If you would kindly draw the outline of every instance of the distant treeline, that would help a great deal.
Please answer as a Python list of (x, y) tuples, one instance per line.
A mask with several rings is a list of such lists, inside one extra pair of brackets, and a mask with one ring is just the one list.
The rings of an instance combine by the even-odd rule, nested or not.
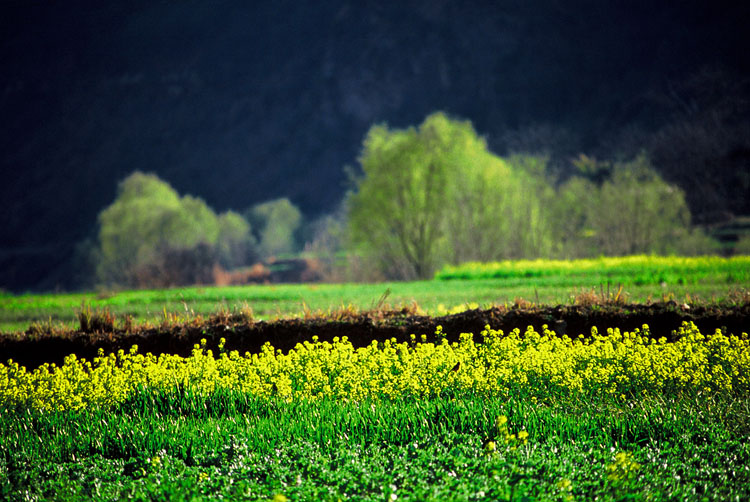
[(246, 266), (273, 256), (294, 253), (299, 250), (297, 234), (302, 217), (300, 211), (286, 199), (273, 200), (253, 206), (241, 213), (230, 211), (218, 215), (202, 200), (188, 195), (182, 197), (168, 184), (155, 175), (135, 172), (120, 183), (116, 200), (99, 214), (99, 230), (96, 244), (81, 246), (88, 249), (89, 262), (95, 271), (96, 283), (101, 285), (131, 287), (160, 287), (174, 285), (214, 283), (217, 273)]
[[(441, 113), (434, 113), (419, 126), (400, 130), (374, 125), (365, 137), (358, 171), (351, 175), (351, 190), (336, 213), (309, 222), (287, 198), (271, 200), (237, 212), (215, 213), (203, 200), (188, 195), (182, 196), (155, 175), (135, 172), (120, 183), (116, 200), (100, 213), (97, 240), (81, 244), (100, 286), (151, 287), (216, 282), (219, 276), (278, 258), (303, 255), (318, 261), (318, 278), (358, 280), (430, 278), (442, 266), (474, 261), (545, 258), (574, 258), (636, 254), (707, 254), (717, 251), (717, 243), (692, 223), (684, 192), (657, 175), (645, 153), (626, 161), (601, 161), (583, 154), (573, 161), (578, 173), (563, 180), (552, 176), (546, 155), (518, 154), (502, 158), (492, 153), (469, 121), (455, 120)], [(736, 245), (739, 252), (750, 250), (747, 238)]]

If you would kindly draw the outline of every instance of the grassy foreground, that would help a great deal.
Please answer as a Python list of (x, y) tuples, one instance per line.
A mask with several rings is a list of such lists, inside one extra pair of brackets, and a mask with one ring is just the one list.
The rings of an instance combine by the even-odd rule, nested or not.
[(571, 339), (548, 331), (505, 334), (488, 329), (480, 344), (467, 335), (458, 342), (381, 343), (354, 350), (345, 340), (305, 342), (285, 355), (268, 346), (259, 354), (224, 353), (217, 357), (198, 346), (190, 358), (119, 353), (100, 357), (92, 363), (71, 357), (60, 367), (46, 365), (30, 372), (11, 363), (0, 366), (0, 496), (10, 500), (342, 500), (746, 500), (750, 495), (750, 353), (748, 335), (704, 334), (685, 323), (674, 342), (649, 338), (639, 331)]
[(499, 400), (469, 395), (451, 397), (353, 402), (260, 400), (244, 394), (223, 392), (201, 397), (182, 390), (166, 392), (142, 391), (111, 410), (41, 412), (28, 409), (5, 410), (0, 416), (0, 497), (6, 500), (409, 500), (454, 501), (477, 500), (747, 500), (750, 494), (749, 400), (718, 395), (689, 398), (660, 398), (614, 402), (607, 400), (554, 399), (538, 402), (517, 394)]
[[(488, 329), (482, 336), (415, 338), (404, 342), (387, 340), (356, 348), (344, 337), (329, 341), (308, 340), (283, 353), (268, 345), (252, 355), (197, 345), (190, 357), (122, 351), (88, 360), (70, 355), (61, 366), (47, 364), (31, 370), (0, 358), (0, 500), (248, 500), (252, 501), (327, 500), (419, 501), (750, 500), (750, 339), (741, 332), (702, 332), (687, 323), (669, 340), (648, 336), (647, 327), (629, 332), (617, 330), (570, 338), (541, 328), (508, 333)], [(603, 270), (592, 260), (583, 275), (561, 262), (473, 265), (472, 277), (372, 285), (279, 285), (66, 295), (0, 296), (0, 331), (24, 330), (32, 323), (79, 323), (77, 311), (91, 309), (142, 322), (174, 324), (199, 314), (208, 316), (220, 309), (251, 311), (256, 319), (299, 316), (351, 306), (359, 310), (415, 301), (428, 313), (439, 314), (465, 304), (512, 304), (519, 297), (538, 304), (577, 303), (603, 297), (626, 295), (632, 303), (665, 298), (747, 303), (748, 268), (744, 262), (671, 261), (661, 273), (649, 272), (647, 257), (609, 262)]]

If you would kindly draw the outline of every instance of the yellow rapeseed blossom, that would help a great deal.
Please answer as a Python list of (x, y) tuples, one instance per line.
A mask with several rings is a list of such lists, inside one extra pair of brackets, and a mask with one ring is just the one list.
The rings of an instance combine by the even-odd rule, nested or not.
[(632, 255), (626, 256), (568, 260), (537, 259), (533, 260), (508, 260), (496, 262), (468, 262), (457, 265), (449, 265), (444, 267), (435, 274), (437, 279), (464, 278), (517, 277), (536, 277), (566, 274), (589, 274), (605, 271), (612, 273), (620, 272), (630, 274), (634, 271), (642, 272), (656, 270), (681, 274), (688, 270), (691, 276), (698, 278), (703, 275), (716, 274), (722, 271), (739, 270), (741, 274), (750, 267), (750, 256), (734, 256), (729, 258), (714, 256), (682, 257), (672, 256)]
[(640, 464), (634, 461), (630, 452), (620, 452), (616, 453), (614, 462), (606, 466), (607, 475), (607, 479), (612, 482), (619, 483), (633, 479), (640, 468)]
[[(522, 389), (533, 400), (553, 392), (571, 395), (623, 397), (707, 392), (737, 393), (750, 391), (750, 349), (747, 335), (735, 336), (718, 331), (704, 336), (694, 324), (686, 323), (678, 330), (675, 342), (650, 337), (648, 325), (629, 333), (614, 328), (601, 335), (594, 327), (590, 337), (560, 337), (544, 326), (540, 333), (529, 327), (522, 335), (518, 329), (507, 334), (486, 327), (477, 343), (472, 334), (462, 334), (458, 342), (450, 343), (439, 328), (436, 343), (413, 340), (401, 343), (393, 339), (355, 348), (346, 337), (321, 342), (315, 337), (284, 354), (266, 343), (259, 353), (241, 355), (236, 351), (215, 355), (202, 343), (195, 346), (190, 356), (139, 354), (137, 347), (111, 354), (100, 353), (91, 362), (69, 355), (60, 367), (50, 363), (30, 371), (12, 361), (0, 365), (0, 403), (19, 404), (41, 409), (78, 409), (92, 406), (107, 407), (123, 401), (139, 388), (166, 390), (180, 386), (204, 395), (219, 389), (231, 389), (262, 398), (277, 398), (288, 400), (326, 398), (356, 400), (410, 396), (425, 397), (442, 395), (446, 392), (468, 392), (504, 397), (513, 389)], [(519, 432), (517, 440), (526, 441)]]

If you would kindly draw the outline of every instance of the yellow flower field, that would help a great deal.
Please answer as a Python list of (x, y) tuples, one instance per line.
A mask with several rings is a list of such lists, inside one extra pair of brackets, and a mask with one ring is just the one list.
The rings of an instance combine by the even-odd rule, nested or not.
[(393, 340), (356, 349), (345, 337), (324, 343), (314, 338), (283, 354), (267, 344), (259, 354), (219, 351), (219, 355), (196, 344), (191, 356), (139, 354), (136, 346), (127, 353), (102, 354), (90, 362), (70, 355), (60, 367), (45, 364), (32, 372), (12, 361), (0, 365), (0, 403), (52, 410), (107, 407), (123, 401), (141, 388), (168, 389), (180, 386), (205, 395), (221, 387), (267, 398), (290, 400), (314, 400), (324, 398), (353, 401), (410, 396), (429, 397), (452, 393), (468, 393), (500, 397), (508, 395), (511, 389), (522, 389), (525, 394), (542, 399), (549, 395), (611, 396), (614, 400), (638, 396), (710, 393), (747, 393), (750, 388), (750, 342), (746, 334), (736, 336), (718, 331), (703, 335), (693, 324), (686, 323), (678, 330), (676, 342), (650, 337), (648, 325), (629, 333), (615, 329), (601, 335), (594, 327), (590, 337), (560, 337), (545, 327), (539, 332), (530, 327), (523, 333), (516, 330), (507, 334), (487, 327), (478, 342), (471, 334), (462, 334), (458, 343), (450, 343), (437, 332), (440, 343), (429, 343), (412, 335), (412, 342), (398, 343)]

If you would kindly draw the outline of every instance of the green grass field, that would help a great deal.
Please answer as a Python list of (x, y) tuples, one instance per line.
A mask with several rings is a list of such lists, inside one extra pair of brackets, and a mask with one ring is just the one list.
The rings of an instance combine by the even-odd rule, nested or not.
[[(197, 347), (191, 358), (114, 353), (91, 362), (69, 357), (62, 366), (43, 366), (33, 371), (0, 360), (0, 500), (213, 500), (288, 501), (306, 500), (425, 501), (566, 501), (699, 501), (750, 500), (750, 353), (747, 334), (703, 333), (686, 325), (674, 341), (656, 341), (638, 334), (603, 333), (591, 339), (565, 339), (551, 332), (485, 336), (482, 341), (381, 343), (355, 350), (345, 341), (302, 343), (286, 354), (268, 348), (259, 354), (211, 353)], [(208, 315), (220, 309), (252, 309), (256, 318), (294, 317), (351, 306), (361, 310), (416, 301), (426, 313), (444, 313), (455, 306), (511, 304), (519, 298), (538, 304), (570, 304), (593, 289), (601, 297), (626, 294), (633, 303), (672, 298), (679, 302), (748, 303), (747, 261), (675, 260), (660, 271), (656, 262), (593, 263), (530, 262), (494, 264), (442, 271), (453, 276), (418, 283), (279, 285), (0, 297), (0, 325), (5, 332), (23, 330), (32, 323), (61, 322), (77, 325), (76, 311), (85, 306), (157, 324), (166, 317)]]
[[(30, 410), (11, 410), (0, 413), (0, 498), (7, 500), (331, 500), (415, 501), (526, 500), (657, 500), (661, 501), (746, 500), (750, 497), (750, 446), (748, 442), (748, 401), (715, 396), (706, 398), (637, 400), (620, 404), (552, 398), (547, 402), (534, 402), (518, 394), (502, 400), (467, 395), (434, 399), (362, 402), (292, 402), (256, 400), (242, 394), (223, 394), (204, 399), (182, 392), (160, 393), (142, 392), (113, 410), (41, 413)], [(527, 432), (527, 441), (503, 442), (504, 426), (510, 433)], [(508, 417), (507, 425), (498, 427), (500, 416)]]
[(257, 355), (222, 354), (220, 359), (198, 348), (190, 358), (146, 358), (133, 352), (90, 364), (72, 357), (60, 368), (43, 367), (30, 374), (16, 367), (0, 365), (0, 496), (5, 500), (416, 500), (424, 501), (515, 500), (746, 500), (750, 495), (750, 358), (747, 339), (717, 334), (707, 337), (685, 324), (681, 339), (671, 343), (612, 333), (591, 340), (561, 340), (552, 333), (504, 337), (501, 333), (476, 345), (469, 337), (460, 343), (373, 345), (354, 352), (343, 342), (306, 344), (285, 355), (270, 348)]
[(480, 267), (475, 264), (440, 271), (435, 280), (370, 284), (289, 284), (222, 287), (196, 287), (161, 290), (38, 295), (0, 296), (0, 332), (25, 331), (32, 322), (63, 323), (72, 328), (77, 324), (77, 313), (85, 304), (92, 309), (108, 309), (118, 317), (132, 316), (134, 321), (160, 322), (168, 314), (207, 316), (221, 309), (239, 309), (246, 305), (251, 309), (255, 318), (265, 320), (283, 317), (301, 317), (307, 312), (327, 311), (349, 306), (364, 310), (377, 307), (383, 302), (392, 305), (417, 303), (424, 312), (433, 315), (465, 305), (487, 306), (512, 304), (518, 299), (544, 305), (571, 304), (577, 294), (593, 290), (598, 294), (615, 295), (621, 285), (623, 294), (631, 301), (638, 303), (666, 299), (713, 302), (723, 301), (750, 287), (750, 257), (724, 258), (669, 258), (627, 257), (619, 259), (583, 260), (568, 262), (546, 261), (508, 262)]

